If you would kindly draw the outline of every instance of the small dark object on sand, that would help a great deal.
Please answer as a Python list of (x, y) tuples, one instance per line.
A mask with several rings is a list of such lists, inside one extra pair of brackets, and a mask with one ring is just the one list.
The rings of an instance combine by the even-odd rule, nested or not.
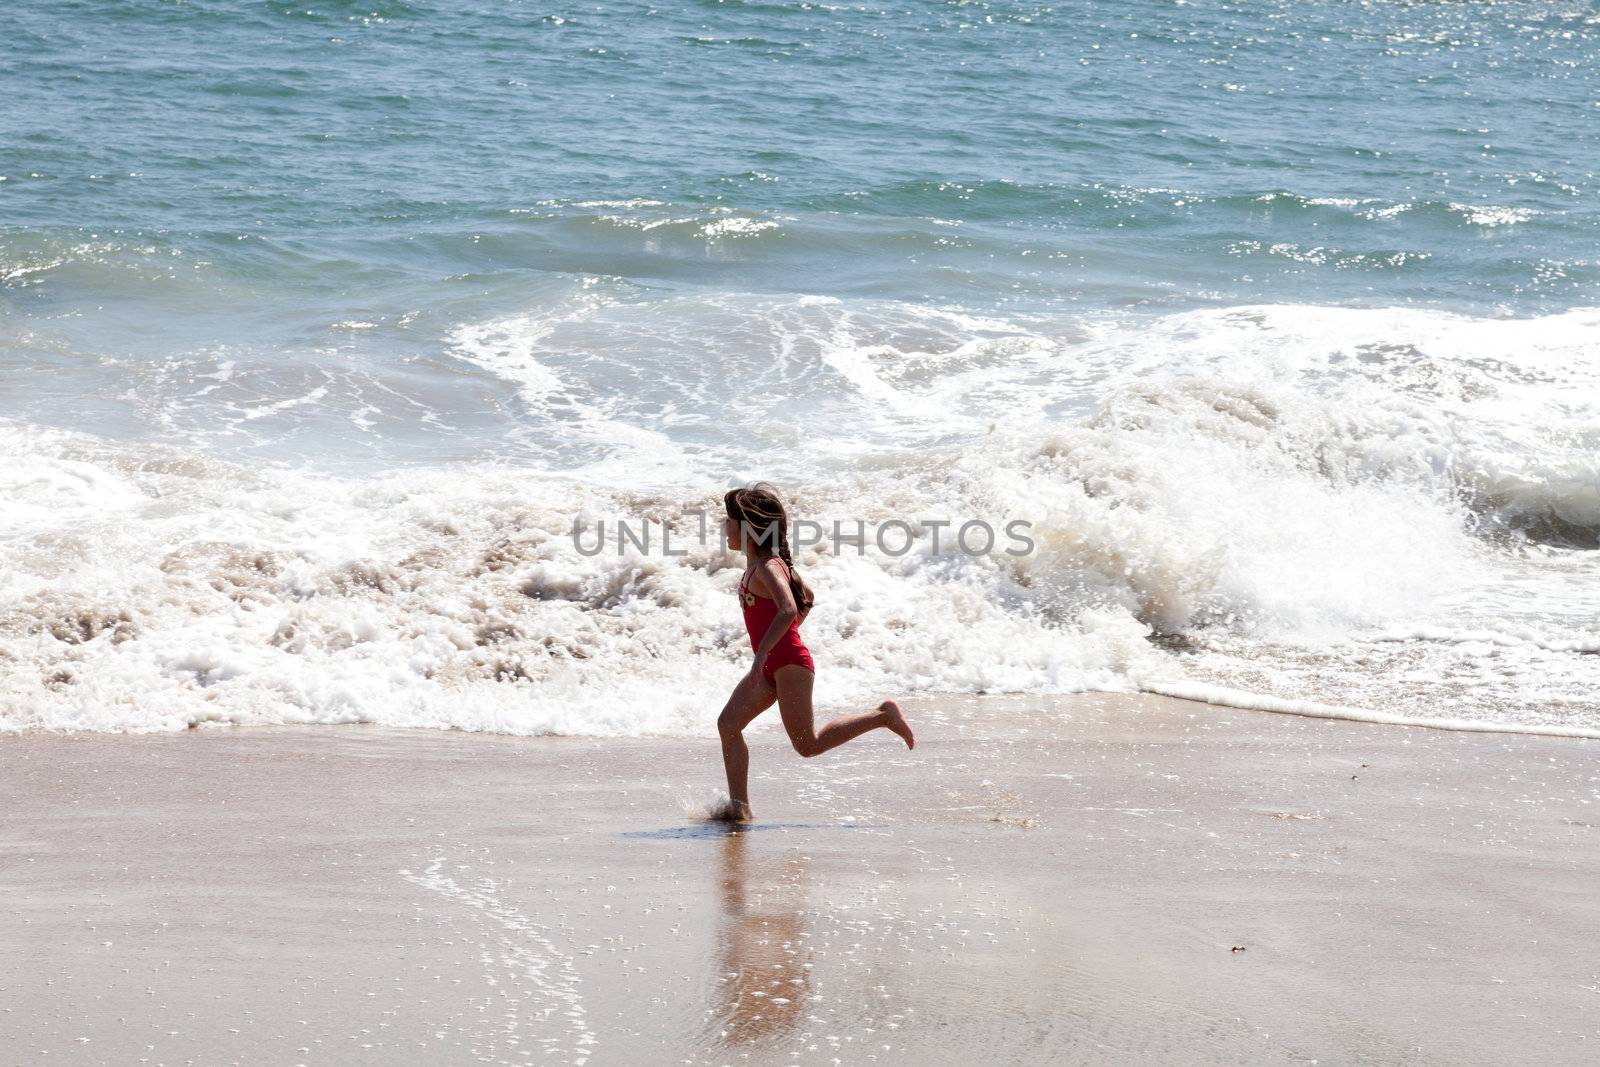
[(1233, 946), (1230, 950), (1231, 953), (1238, 953), (1247, 951), (1246, 946)]

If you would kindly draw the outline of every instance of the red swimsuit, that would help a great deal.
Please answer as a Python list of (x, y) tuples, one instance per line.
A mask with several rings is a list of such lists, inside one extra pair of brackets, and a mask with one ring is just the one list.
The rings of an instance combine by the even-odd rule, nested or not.
[[(803, 615), (796, 618), (768, 654), (761, 673), (769, 685), (775, 684), (775, 672), (783, 666), (795, 664), (814, 674), (814, 666), (808, 650), (800, 637), (798, 630)], [(738, 589), (743, 616), (753, 651), (757, 648), (777, 614), (778, 606), (773, 599), (755, 594), (747, 587), (748, 575), (741, 577)]]

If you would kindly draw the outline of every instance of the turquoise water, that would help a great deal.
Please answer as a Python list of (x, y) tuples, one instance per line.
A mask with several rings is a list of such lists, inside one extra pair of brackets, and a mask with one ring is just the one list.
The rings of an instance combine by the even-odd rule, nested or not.
[[(1600, 276), (1596, 165), (1600, 157), (1600, 23), (1586, 5), (1350, 3), (851, 4), (765, 3), (606, 4), (568, 8), (515, 4), (145, 2), (8, 5), (8, 62), (0, 75), (0, 253), (8, 347), (24, 375), (59, 366), (59, 349), (153, 361), (225, 346), (248, 359), (280, 357), (314, 376), (314, 345), (385, 381), (460, 324), (560, 299), (585, 276), (626, 288), (627, 298), (728, 291), (899, 300), (1009, 313), (1150, 312), (1265, 302), (1434, 307), (1490, 315), (1527, 315), (1594, 303)], [(408, 450), (364, 443), (384, 461), (418, 460), (443, 441)], [(148, 417), (101, 410), (129, 435), (157, 432)], [(349, 320), (376, 324), (357, 340), (332, 327)], [(29, 416), (57, 423), (63, 415), (30, 404)]]
[[(709, 3), (135, 2), (10, 4), (0, 16), (0, 366), (11, 494), (15, 654), (42, 665), (14, 694), (13, 722), (144, 723), (104, 712), (132, 692), (168, 694), (173, 717), (262, 719), (359, 717), (390, 696), (357, 661), (387, 639), (389, 674), (414, 680), (408, 722), (583, 731), (594, 720), (526, 709), (536, 685), (583, 709), (694, 680), (738, 651), (718, 622), (661, 631), (659, 649), (700, 648), (689, 669), (606, 659), (642, 639), (612, 615), (619, 604), (666, 621), (721, 579), (704, 563), (670, 593), (534, 548), (504, 565), (578, 614), (529, 622), (525, 597), (466, 565), (535, 528), (552, 544), (576, 511), (686, 507), (745, 477), (773, 476), (818, 515), (1029, 515), (1046, 547), (1025, 565), (814, 561), (836, 598), (871, 588), (934, 636), (932, 651), (838, 622), (838, 700), (896, 685), (966, 690), (1155, 686), (1176, 678), (1366, 710), (1599, 728), (1592, 587), (1600, 524), (1600, 17), (1591, 5), (1435, 3)], [(315, 625), (273, 617), (188, 629), (219, 609), (171, 553), (183, 539), (212, 545), (210, 590), (242, 588), (291, 615), (316, 590), (338, 609)], [(422, 559), (439, 555), (432, 600), (368, 603), (347, 578)], [(555, 652), (496, 653), (435, 619), (465, 586), (471, 633), (506, 633)], [(508, 485), (541, 486), (537, 516), (507, 502)], [(106, 689), (59, 680), (92, 659)], [(484, 692), (440, 697), (438, 677)]]

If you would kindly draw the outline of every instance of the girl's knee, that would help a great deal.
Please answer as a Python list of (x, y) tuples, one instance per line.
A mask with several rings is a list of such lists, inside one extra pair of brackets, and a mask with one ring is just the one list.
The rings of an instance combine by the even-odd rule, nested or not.
[(730, 708), (723, 711), (716, 722), (720, 734), (724, 737), (736, 736), (742, 733), (743, 725), (735, 709)]
[(807, 738), (791, 737), (791, 741), (795, 750), (800, 756), (809, 758), (820, 754), (822, 750), (816, 738)]

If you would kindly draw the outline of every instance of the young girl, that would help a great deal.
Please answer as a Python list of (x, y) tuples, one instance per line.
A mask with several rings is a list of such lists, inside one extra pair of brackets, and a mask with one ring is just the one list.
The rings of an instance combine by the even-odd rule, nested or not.
[(727, 544), (730, 549), (744, 552), (749, 562), (738, 586), (741, 608), (754, 655), (752, 667), (734, 689), (718, 719), (729, 792), (729, 804), (721, 816), (740, 823), (752, 819), (748, 795), (748, 750), (741, 731), (776, 701), (787, 733), (796, 751), (803, 757), (816, 756), (877, 727), (889, 729), (914, 748), (914, 735), (895, 701), (883, 701), (876, 711), (834, 718), (819, 730), (814, 727), (812, 697), (814, 666), (797, 630), (814, 604), (813, 592), (795, 573), (787, 539), (788, 516), (772, 485), (759, 483), (725, 494)]

